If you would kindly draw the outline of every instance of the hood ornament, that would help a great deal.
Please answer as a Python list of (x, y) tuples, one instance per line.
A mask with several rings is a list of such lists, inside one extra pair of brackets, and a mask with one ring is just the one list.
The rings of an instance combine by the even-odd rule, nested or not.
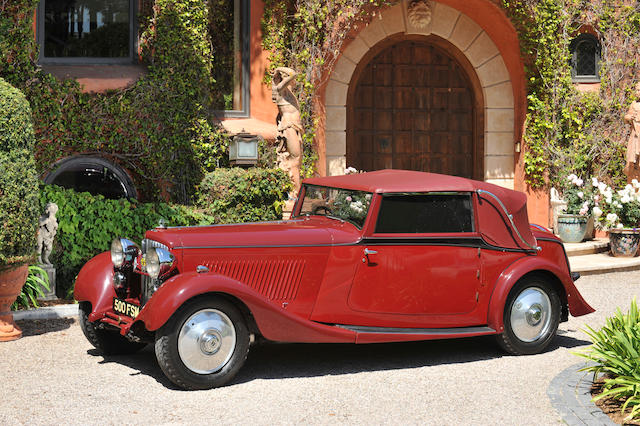
[(165, 229), (167, 228), (165, 219), (164, 218), (160, 218), (158, 225), (156, 228), (159, 229)]

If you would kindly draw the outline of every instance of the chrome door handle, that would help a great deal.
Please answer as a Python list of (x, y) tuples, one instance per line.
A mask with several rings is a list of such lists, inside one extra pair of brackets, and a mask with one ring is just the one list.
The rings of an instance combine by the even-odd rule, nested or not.
[(364, 254), (368, 256), (369, 255), (373, 255), (378, 253), (377, 251), (368, 249), (369, 248), (365, 248), (364, 250)]

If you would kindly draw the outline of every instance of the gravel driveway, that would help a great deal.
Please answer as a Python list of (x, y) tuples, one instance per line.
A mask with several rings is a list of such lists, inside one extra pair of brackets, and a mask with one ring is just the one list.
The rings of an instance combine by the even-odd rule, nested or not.
[(560, 415), (553, 409), (546, 394), (549, 383), (563, 369), (582, 360), (570, 352), (584, 348), (588, 343), (581, 329), (586, 324), (599, 327), (618, 305), (626, 311), (632, 298), (640, 293), (640, 271), (583, 277), (577, 282), (580, 292), (598, 312), (560, 324), (559, 333), (548, 352), (536, 356), (515, 357), (501, 354), (491, 337), (397, 344), (354, 345), (331, 344), (263, 344), (252, 347), (246, 364), (231, 385), (210, 391), (188, 392), (178, 390), (164, 376), (158, 366), (151, 345), (137, 355), (104, 357), (90, 347), (75, 320), (21, 322), (26, 335), (21, 340), (0, 344), (0, 424), (235, 424), (503, 424), (534, 425), (562, 423)]

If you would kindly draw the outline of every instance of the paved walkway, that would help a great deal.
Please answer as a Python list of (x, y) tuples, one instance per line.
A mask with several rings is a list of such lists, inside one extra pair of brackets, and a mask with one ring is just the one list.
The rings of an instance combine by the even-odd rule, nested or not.
[(21, 340), (0, 344), (0, 377), (2, 381), (2, 397), (0, 401), (0, 424), (230, 424), (389, 424), (554, 425), (563, 423), (563, 414), (556, 409), (547, 393), (551, 383), (566, 369), (583, 360), (571, 352), (583, 350), (589, 343), (581, 330), (586, 323), (597, 328), (619, 306), (627, 310), (632, 297), (640, 295), (640, 271), (582, 277), (577, 284), (584, 297), (597, 309), (596, 313), (561, 324), (559, 333), (548, 351), (535, 356), (517, 357), (502, 354), (490, 337), (445, 341), (371, 345), (265, 344), (252, 347), (247, 363), (231, 385), (210, 391), (184, 392), (171, 385), (159, 369), (151, 347), (133, 356), (103, 357), (88, 344), (76, 322), (69, 319), (21, 322), (26, 335)]

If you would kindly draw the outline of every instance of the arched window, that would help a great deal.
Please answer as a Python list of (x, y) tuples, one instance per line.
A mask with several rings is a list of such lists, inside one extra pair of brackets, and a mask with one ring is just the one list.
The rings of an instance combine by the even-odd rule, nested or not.
[(88, 192), (94, 195), (102, 195), (108, 199), (130, 198), (137, 199), (137, 193), (133, 184), (126, 172), (116, 165), (99, 157), (76, 156), (65, 159), (56, 164), (51, 172), (45, 177), (44, 182), (80, 192)]
[(574, 82), (599, 82), (600, 58), (601, 53), (600, 44), (597, 38), (590, 34), (584, 33), (576, 37), (571, 43), (570, 47), (572, 56), (571, 60), (572, 72), (572, 78)]

